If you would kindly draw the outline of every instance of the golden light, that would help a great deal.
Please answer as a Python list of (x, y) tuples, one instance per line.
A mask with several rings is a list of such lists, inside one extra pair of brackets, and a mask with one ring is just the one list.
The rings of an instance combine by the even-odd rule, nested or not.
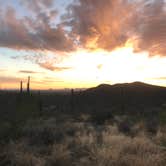
[[(118, 48), (114, 51), (110, 52), (100, 49), (93, 50), (89, 51), (85, 49), (80, 49), (67, 55), (61, 55), (61, 57), (55, 65), (59, 67), (69, 67), (69, 70), (55, 71), (48, 70), (43, 68), (36, 65), (35, 64), (31, 65), (31, 70), (39, 72), (37, 74), (32, 75), (32, 83), (31, 85), (33, 89), (47, 89), (51, 88), (55, 89), (70, 88), (87, 88), (98, 85), (104, 83), (112, 84), (139, 81), (157, 85), (161, 85), (166, 86), (165, 75), (166, 77), (166, 58), (158, 56), (154, 56), (150, 57), (147, 52), (135, 53), (131, 44), (132, 43), (126, 43), (126, 46), (122, 48)], [(18, 69), (16, 67), (11, 70), (14, 71), (15, 69), (15, 72), (19, 78), (26, 80), (27, 78), (27, 74), (21, 73), (17, 73)], [(18, 79), (15, 84), (11, 83), (7, 84), (1, 84), (1, 86), (6, 88), (10, 87), (14, 88), (14, 87), (18, 88), (19, 84)], [(47, 54), (52, 57), (58, 55), (53, 53), (48, 52)], [(8, 72), (3, 74), (13, 77), (12, 76), (9, 70)], [(28, 70), (29, 65), (26, 69), (24, 65), (24, 69)]]
[(162, 76), (166, 74), (165, 70), (166, 58), (161, 58), (157, 56), (151, 57), (150, 58), (147, 52), (135, 53), (132, 47), (129, 44), (128, 47), (120, 48), (116, 49), (115, 51), (109, 52), (99, 49), (95, 51), (89, 51), (80, 49), (75, 52), (65, 60), (62, 64), (72, 66), (72, 70), (61, 73), (64, 79), (75, 83), (78, 87), (80, 85), (84, 85), (83, 82), (85, 82), (87, 86), (92, 85), (96, 85), (102, 83), (112, 83), (110, 84), (118, 83), (138, 81), (149, 82), (150, 78), (156, 78)]

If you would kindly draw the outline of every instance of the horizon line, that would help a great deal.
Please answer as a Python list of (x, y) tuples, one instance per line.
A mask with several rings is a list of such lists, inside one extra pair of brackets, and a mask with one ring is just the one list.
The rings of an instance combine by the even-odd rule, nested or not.
[[(81, 90), (81, 89), (83, 90), (91, 88), (97, 87), (101, 85), (110, 85), (110, 86), (122, 84), (130, 84), (137, 83), (141, 83), (154, 86), (166, 88), (166, 84), (165, 86), (163, 85), (158, 85), (144, 82), (140, 81), (135, 81), (131, 82), (117, 83), (111, 84), (105, 83), (101, 83), (95, 86), (87, 87), (77, 88), (79, 87), (66, 88), (68, 87), (60, 88), (54, 88), (42, 89), (32, 88), (34, 87), (30, 88), (30, 90), (35, 91), (65, 91), (73, 89), (77, 90)], [(18, 91), (21, 89), (17, 88), (0, 88), (0, 91)], [(26, 88), (25, 89), (24, 87), (23, 92), (26, 92)]]

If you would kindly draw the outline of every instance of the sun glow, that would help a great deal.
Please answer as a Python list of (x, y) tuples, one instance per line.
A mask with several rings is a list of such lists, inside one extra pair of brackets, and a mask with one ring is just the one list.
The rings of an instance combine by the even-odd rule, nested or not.
[[(30, 86), (34, 89), (45, 89), (54, 88), (58, 89), (67, 88), (86, 88), (99, 85), (99, 84), (104, 83), (112, 84), (139, 81), (148, 83), (158, 85), (166, 86), (166, 81), (165, 83), (166, 75), (166, 58), (158, 56), (149, 56), (147, 52), (135, 53), (131, 43), (129, 41), (124, 48), (118, 48), (111, 52), (100, 49), (92, 50), (78, 49), (74, 52), (68, 53), (68, 55), (61, 55), (59, 59), (56, 59), (56, 55), (60, 55), (58, 53), (50, 52), (45, 52), (45, 57), (55, 57), (55, 59), (47, 58), (46, 61), (47, 65), (54, 65), (47, 69), (39, 65), (35, 64), (31, 64), (25, 65), (21, 62), (16, 65), (11, 69), (8, 68), (8, 71), (1, 71), (1, 74), (5, 76), (9, 76), (13, 77), (11, 71), (16, 73), (18, 78), (16, 80), (12, 79), (6, 83), (1, 81), (0, 88), (19, 88), (19, 81), (22, 79), (25, 83), (28, 75), (28, 73), (19, 73), (16, 71), (23, 70), (28, 70), (30, 65), (31, 71), (38, 71), (34, 74), (31, 74), (32, 81)], [(55, 70), (50, 70), (51, 68), (55, 68)]]
[(100, 84), (101, 83), (108, 83), (112, 84), (116, 83), (131, 82), (136, 81), (151, 82), (151, 78), (161, 77), (166, 74), (164, 64), (166, 64), (166, 58), (161, 58), (157, 56), (149, 57), (148, 52), (134, 53), (133, 49), (128, 43), (128, 47), (120, 48), (116, 49), (115, 51), (109, 52), (103, 50), (89, 51), (80, 49), (73, 53), (62, 63), (65, 65), (69, 65), (73, 68), (71, 70), (61, 73), (66, 80), (70, 80), (80, 86), (84, 85), (85, 81), (87, 86)]

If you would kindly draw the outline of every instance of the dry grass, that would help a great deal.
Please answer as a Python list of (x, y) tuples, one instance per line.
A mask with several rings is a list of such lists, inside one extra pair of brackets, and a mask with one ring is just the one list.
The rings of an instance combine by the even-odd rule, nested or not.
[[(38, 120), (32, 120), (28, 122), (23, 128), (23, 135), (20, 139), (16, 141), (12, 141), (7, 145), (4, 148), (3, 152), (0, 157), (0, 165), (17, 166), (86, 166), (154, 166), (166, 166), (166, 153), (165, 149), (166, 137), (164, 129), (160, 129), (156, 135), (150, 138), (144, 131), (139, 132), (133, 137), (125, 135), (119, 131), (117, 125), (110, 125), (96, 126), (92, 124), (82, 122), (78, 123), (73, 120), (65, 122), (59, 123), (55, 118), (51, 118), (46, 120), (42, 119)], [(139, 125), (135, 125), (132, 130), (138, 130)]]

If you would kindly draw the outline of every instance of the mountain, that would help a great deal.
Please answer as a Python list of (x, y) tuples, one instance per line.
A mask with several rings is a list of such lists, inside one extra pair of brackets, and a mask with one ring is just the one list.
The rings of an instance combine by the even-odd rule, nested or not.
[(100, 84), (99, 86), (92, 88), (87, 89), (86, 92), (87, 94), (87, 92), (91, 92), (108, 91), (113, 90), (117, 89), (116, 90), (120, 88), (124, 88), (126, 91), (126, 89), (128, 90), (130, 89), (131, 91), (131, 89), (135, 91), (139, 90), (137, 89), (145, 91), (148, 90), (166, 90), (166, 87), (164, 87), (153, 85), (148, 84), (141, 82), (132, 82), (134, 83), (129, 83), (117, 84), (113, 85), (105, 84)]
[(131, 106), (141, 106), (143, 107), (149, 105), (147, 106), (152, 106), (157, 105), (155, 106), (160, 106), (165, 103), (166, 103), (166, 87), (162, 87), (148, 84), (140, 82), (134, 82), (132, 83), (128, 83), (111, 85), (107, 84), (102, 84), (96, 87), (88, 89), (82, 92), (81, 99), (81, 100), (84, 104), (86, 103), (90, 105), (103, 106), (105, 107), (116, 106), (123, 104), (130, 107)]

